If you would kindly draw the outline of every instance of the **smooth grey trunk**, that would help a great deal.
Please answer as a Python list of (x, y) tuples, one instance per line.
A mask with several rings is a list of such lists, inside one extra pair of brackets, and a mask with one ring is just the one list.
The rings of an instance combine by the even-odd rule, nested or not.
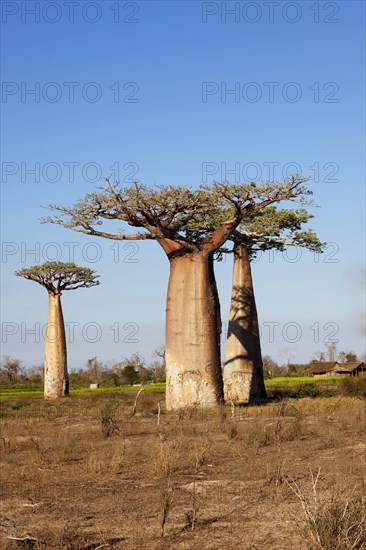
[(212, 268), (212, 255), (202, 251), (193, 252), (179, 251), (169, 255), (170, 265), (170, 273), (167, 296), (166, 319), (166, 404), (169, 411), (194, 406), (210, 407), (215, 406), (223, 401), (223, 387), (220, 361), (219, 320), (215, 287)]
[(44, 398), (48, 400), (55, 399), (68, 395), (69, 389), (69, 384), (67, 368), (66, 343), (64, 322), (60, 298), (60, 294), (55, 294), (49, 291), (49, 307), (46, 334), (45, 343), (44, 378)]
[(226, 355), (223, 371), (224, 391), (225, 400), (237, 403), (245, 403), (260, 398), (266, 398), (266, 392), (264, 384), (263, 365), (260, 342), (259, 326), (252, 279), (250, 260), (246, 244), (237, 240), (234, 245), (234, 258), (232, 291)]

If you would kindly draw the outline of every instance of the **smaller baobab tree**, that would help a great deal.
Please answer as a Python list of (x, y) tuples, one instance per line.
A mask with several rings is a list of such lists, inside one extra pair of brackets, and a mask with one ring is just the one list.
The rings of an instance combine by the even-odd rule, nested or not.
[(94, 286), (99, 284), (97, 273), (88, 268), (78, 266), (73, 263), (48, 262), (19, 270), (15, 274), (38, 283), (47, 289), (49, 300), (49, 306), (45, 342), (44, 377), (44, 396), (46, 400), (55, 399), (68, 395), (69, 387), (65, 331), (64, 322), (60, 298), (63, 291)]
[(266, 209), (255, 213), (242, 222), (232, 235), (234, 260), (232, 291), (225, 363), (223, 369), (224, 393), (226, 400), (241, 403), (265, 397), (266, 393), (264, 385), (263, 363), (261, 351), (259, 325), (252, 277), (251, 262), (259, 252), (274, 249), (284, 251), (288, 246), (306, 248), (318, 253), (322, 252), (324, 245), (312, 230), (303, 230), (301, 226), (314, 217), (304, 209), (277, 209), (274, 205)]

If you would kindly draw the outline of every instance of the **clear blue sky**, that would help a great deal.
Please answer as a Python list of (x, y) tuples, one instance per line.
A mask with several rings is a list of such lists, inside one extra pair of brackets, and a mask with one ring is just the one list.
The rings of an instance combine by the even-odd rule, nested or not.
[[(112, 174), (121, 180), (138, 179), (146, 184), (186, 184), (196, 187), (203, 181), (278, 178), (296, 162), (303, 174), (313, 176), (314, 197), (319, 205), (311, 224), (322, 240), (332, 243), (319, 259), (305, 250), (295, 263), (293, 250), (285, 259), (282, 254), (264, 255), (253, 266), (264, 353), (283, 363), (291, 352), (293, 361), (307, 361), (316, 350), (324, 350), (326, 341), (339, 340), (338, 348), (364, 353), (364, 279), (365, 135), (364, 2), (189, 2), (82, 2), (72, 4), (40, 2), (2, 2), (2, 289), (2, 353), (18, 357), (29, 366), (43, 361), (42, 328), (47, 318), (47, 293), (38, 285), (12, 275), (17, 268), (56, 258), (95, 268), (101, 275), (101, 287), (63, 294), (64, 320), (75, 328), (68, 341), (69, 367), (78, 367), (95, 354), (102, 360), (117, 360), (138, 351), (150, 361), (152, 350), (163, 343), (168, 260), (155, 242), (132, 244), (90, 238), (59, 227), (39, 224), (39, 217), (47, 213), (40, 207), (50, 203), (70, 205), (97, 185), (97, 177)], [(231, 260), (216, 266), (224, 322), (228, 315), (231, 279)]]

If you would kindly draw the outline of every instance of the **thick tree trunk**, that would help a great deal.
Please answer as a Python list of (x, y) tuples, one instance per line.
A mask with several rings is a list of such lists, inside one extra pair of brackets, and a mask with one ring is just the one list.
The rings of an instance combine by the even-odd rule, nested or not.
[(68, 395), (69, 387), (69, 383), (67, 369), (66, 344), (65, 332), (63, 316), (60, 298), (60, 295), (49, 292), (49, 306), (46, 335), (45, 346), (44, 379), (44, 396), (46, 400), (55, 399)]
[(212, 255), (202, 251), (196, 252), (179, 251), (169, 255), (170, 263), (170, 274), (167, 299), (166, 320), (166, 372), (167, 380), (166, 399), (167, 409), (171, 410), (194, 406), (210, 407), (215, 406), (223, 401), (223, 387), (220, 361), (219, 320), (212, 267)]
[(254, 399), (267, 397), (265, 391), (258, 319), (254, 293), (248, 249), (244, 243), (237, 241), (234, 247), (234, 259), (232, 292), (227, 344), (226, 357), (223, 371), (224, 389), (225, 400), (240, 403), (248, 402)]

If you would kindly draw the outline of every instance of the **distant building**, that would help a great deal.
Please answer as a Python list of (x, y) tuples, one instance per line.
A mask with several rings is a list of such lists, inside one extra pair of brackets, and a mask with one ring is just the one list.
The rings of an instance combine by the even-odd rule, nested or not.
[(312, 365), (305, 373), (315, 376), (313, 377), (326, 376), (332, 376), (341, 375), (356, 376), (362, 373), (366, 372), (366, 368), (365, 363), (360, 361), (349, 363), (339, 363), (336, 361), (332, 362), (317, 362)]
[(326, 362), (321, 361), (314, 363), (305, 373), (310, 374), (314, 376), (328, 376), (335, 375), (334, 369), (339, 364), (335, 361), (331, 362)]
[(335, 366), (334, 370), (337, 374), (341, 374), (353, 376), (356, 376), (362, 373), (366, 373), (366, 367), (364, 362), (356, 361), (357, 362), (343, 363), (339, 363)]

